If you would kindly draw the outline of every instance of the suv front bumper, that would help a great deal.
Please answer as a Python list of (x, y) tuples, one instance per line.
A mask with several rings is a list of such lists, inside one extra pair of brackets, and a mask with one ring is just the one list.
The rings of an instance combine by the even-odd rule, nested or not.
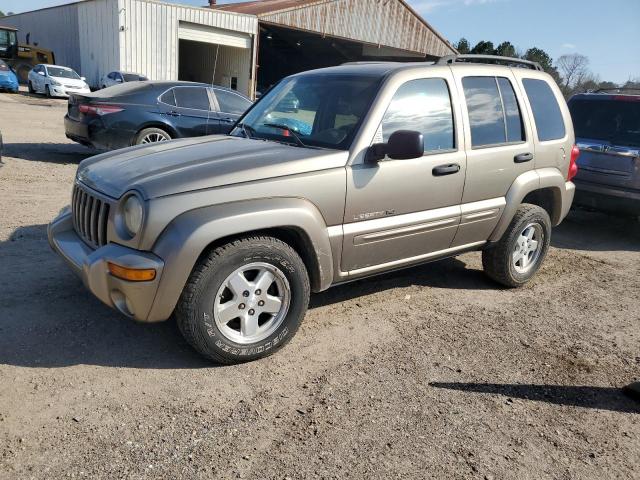
[[(149, 313), (154, 302), (164, 265), (164, 261), (152, 253), (139, 251), (111, 243), (95, 250), (86, 245), (74, 230), (70, 208), (66, 207), (48, 226), (48, 239), (53, 250), (60, 255), (94, 295), (104, 303), (131, 318), (141, 321), (148, 321)], [(108, 263), (113, 263), (123, 267), (137, 269), (156, 269), (155, 280), (138, 282), (128, 281), (115, 277), (109, 272)]]

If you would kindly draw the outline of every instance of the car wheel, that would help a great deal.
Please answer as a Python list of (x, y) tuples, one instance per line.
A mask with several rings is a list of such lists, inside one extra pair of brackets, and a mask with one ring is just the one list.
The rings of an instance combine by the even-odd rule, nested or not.
[(52, 98), (52, 97), (49, 85), (45, 85), (45, 94), (47, 98)]
[(28, 92), (32, 94), (35, 93), (35, 90), (31, 81), (29, 81), (28, 84)]
[(159, 128), (146, 128), (139, 132), (135, 140), (135, 145), (139, 145), (144, 144), (161, 142), (171, 140), (171, 136), (166, 131)]
[(214, 249), (196, 264), (174, 312), (180, 330), (188, 343), (204, 356), (218, 363), (233, 364), (255, 360), (273, 354), (281, 348), (295, 335), (307, 310), (310, 293), (310, 285), (306, 267), (297, 252), (287, 244), (275, 238), (262, 236), (254, 236), (240, 239)]
[(540, 267), (547, 253), (550, 242), (551, 232), (551, 223), (548, 213), (540, 207), (532, 204), (522, 204), (517, 211), (507, 230), (499, 242), (483, 251), (482, 258), (483, 267), (486, 274), (495, 281), (508, 287), (519, 287), (525, 284), (533, 277)]

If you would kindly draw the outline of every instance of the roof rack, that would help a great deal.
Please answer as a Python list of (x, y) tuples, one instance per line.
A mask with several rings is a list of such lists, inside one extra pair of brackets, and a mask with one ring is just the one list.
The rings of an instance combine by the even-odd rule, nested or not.
[(630, 92), (632, 91), (640, 93), (640, 87), (614, 87), (610, 88), (600, 88), (596, 90), (589, 92), (592, 93), (621, 93)]
[(503, 64), (507, 66), (511, 66), (528, 68), (540, 71), (543, 71), (542, 66), (537, 62), (516, 58), (491, 55), (467, 54), (462, 54), (458, 55), (451, 55), (442, 57), (435, 63), (438, 65), (442, 65), (460, 63), (476, 63), (499, 64)]

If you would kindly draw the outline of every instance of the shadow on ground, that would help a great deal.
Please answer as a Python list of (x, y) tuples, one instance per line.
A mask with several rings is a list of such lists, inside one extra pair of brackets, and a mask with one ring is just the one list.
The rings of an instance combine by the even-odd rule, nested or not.
[[(0, 243), (0, 363), (31, 367), (62, 367), (81, 363), (117, 367), (154, 368), (195, 368), (212, 366), (196, 354), (182, 338), (174, 321), (152, 324), (141, 324), (130, 321), (101, 303), (91, 295), (58, 256), (51, 252), (46, 239), (46, 224), (18, 228), (6, 241)], [(485, 277), (482, 271), (469, 267), (463, 260), (452, 258), (339, 286), (312, 296), (309, 308), (313, 309), (388, 290), (412, 286), (453, 289), (488, 290), (502, 288)], [(579, 216), (574, 220), (573, 213), (568, 225), (553, 241), (559, 248), (577, 242), (595, 246), (599, 241), (622, 248), (635, 248), (630, 243), (630, 233), (610, 232), (597, 226), (598, 216)], [(563, 396), (573, 402), (586, 401), (588, 391), (567, 390)], [(534, 397), (547, 395), (530, 386), (529, 390), (515, 390), (514, 397), (519, 393)], [(563, 398), (559, 391), (551, 391), (551, 398)], [(609, 398), (613, 398), (615, 392), (609, 392)]]
[(459, 383), (433, 382), (429, 384), (436, 388), (455, 390), (471, 393), (482, 393), (526, 400), (544, 402), (553, 404), (612, 411), (616, 412), (640, 414), (640, 403), (626, 396), (623, 389), (608, 387), (576, 386), (550, 385), (520, 384)]
[(574, 249), (592, 251), (640, 251), (640, 222), (637, 218), (611, 215), (605, 213), (593, 212), (574, 208), (560, 226), (554, 229), (552, 237), (552, 246), (562, 249)]
[(2, 155), (4, 157), (10, 157), (23, 160), (67, 164), (72, 163), (76, 164), (88, 157), (101, 153), (75, 143), (5, 143)]

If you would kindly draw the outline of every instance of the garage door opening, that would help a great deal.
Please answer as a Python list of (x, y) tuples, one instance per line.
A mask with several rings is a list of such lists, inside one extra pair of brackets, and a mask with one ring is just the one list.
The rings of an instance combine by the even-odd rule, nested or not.
[(286, 76), (303, 71), (338, 65), (348, 62), (361, 61), (430, 61), (436, 58), (388, 47), (381, 47), (360, 42), (324, 36), (310, 32), (261, 23), (260, 34), (257, 90), (262, 93)]
[(233, 89), (245, 95), (250, 95), (250, 90), (252, 58), (252, 44), (250, 36), (203, 26), (181, 22), (179, 30), (178, 80), (200, 82), (218, 85)]

